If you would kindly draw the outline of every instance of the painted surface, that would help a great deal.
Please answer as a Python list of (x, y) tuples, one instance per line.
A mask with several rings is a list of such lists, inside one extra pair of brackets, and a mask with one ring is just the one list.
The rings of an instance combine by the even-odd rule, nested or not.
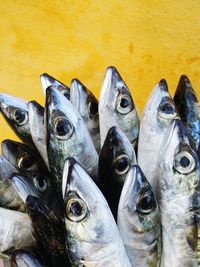
[[(68, 85), (73, 77), (77, 77), (91, 89), (98, 97), (106, 67), (110, 65), (115, 65), (130, 88), (140, 113), (147, 98), (155, 83), (162, 78), (166, 78), (171, 92), (174, 92), (180, 75), (184, 73), (190, 77), (200, 97), (200, 2), (196, 0), (190, 1), (186, 0), (160, 1), (150, 0), (98, 1), (80, 0), (68, 1), (50, 0), (40, 1), (9, 0), (0, 2), (1, 15), (0, 23), (0, 90), (30, 100), (35, 99), (41, 103), (45, 103), (39, 81), (39, 74), (46, 72), (56, 77)], [(16, 138), (1, 117), (0, 119), (1, 128), (0, 141), (6, 138)]]

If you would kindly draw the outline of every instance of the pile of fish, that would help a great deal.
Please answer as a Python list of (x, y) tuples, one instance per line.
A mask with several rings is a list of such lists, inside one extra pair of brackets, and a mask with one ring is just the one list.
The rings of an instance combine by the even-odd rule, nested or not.
[(6, 94), (0, 94), (0, 108), (2, 115), (22, 142), (7, 140), (2, 141), (2, 156), (0, 156), (0, 256), (4, 262), (4, 266), (33, 267), (66, 267), (70, 266), (103, 267), (200, 267), (200, 160), (200, 107), (194, 90), (189, 80), (185, 75), (181, 76), (174, 98), (171, 98), (166, 81), (162, 79), (155, 87), (145, 106), (140, 122), (135, 105), (128, 88), (115, 67), (108, 67), (100, 94), (99, 103), (92, 93), (77, 79), (72, 80), (70, 88), (47, 74), (41, 74), (41, 83), (46, 99), (45, 108), (35, 101), (28, 101)]

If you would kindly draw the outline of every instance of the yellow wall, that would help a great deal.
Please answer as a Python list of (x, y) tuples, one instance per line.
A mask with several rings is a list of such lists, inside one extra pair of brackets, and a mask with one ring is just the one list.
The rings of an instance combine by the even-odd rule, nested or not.
[[(71, 78), (77, 77), (91, 89), (98, 96), (105, 70), (108, 65), (114, 65), (118, 68), (131, 90), (137, 106), (141, 112), (146, 99), (155, 83), (163, 77), (167, 79), (171, 93), (175, 89), (179, 76), (183, 73), (188, 74), (200, 97), (200, 2), (196, 0), (179, 0), (159, 1), (155, 0), (91, 1), (87, 0), (71, 1), (48, 0), (44, 1), (32, 0), (25, 1), (17, 0), (0, 1), (0, 91), (23, 97), (29, 100), (35, 99), (44, 104), (43, 94), (40, 87), (39, 74), (47, 72), (69, 85)], [(0, 120), (1, 129), (0, 141), (6, 138), (14, 138), (13, 134), (1, 117)]]

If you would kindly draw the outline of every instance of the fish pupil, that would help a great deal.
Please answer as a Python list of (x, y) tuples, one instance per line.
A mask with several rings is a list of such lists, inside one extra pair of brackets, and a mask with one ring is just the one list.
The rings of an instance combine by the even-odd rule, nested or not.
[(121, 98), (120, 105), (120, 107), (125, 108), (129, 106), (130, 102), (127, 98)]
[(72, 203), (70, 207), (70, 213), (74, 216), (78, 217), (82, 215), (82, 207), (80, 203), (76, 201)]
[(90, 114), (92, 115), (96, 115), (98, 112), (98, 104), (94, 102), (91, 102), (90, 105)]
[(160, 107), (160, 109), (161, 111), (167, 114), (172, 114), (174, 112), (174, 108), (170, 103), (166, 103), (164, 104)]
[(116, 167), (118, 171), (123, 171), (127, 168), (128, 164), (127, 158), (123, 157), (122, 158), (118, 160), (117, 165)]
[(183, 156), (180, 160), (180, 162), (181, 166), (185, 168), (189, 166), (190, 164), (190, 160), (185, 156)]
[(153, 207), (153, 200), (151, 196), (152, 195), (146, 195), (148, 196), (144, 196), (141, 200), (141, 203), (140, 204), (141, 210), (147, 211), (152, 209)]
[(71, 126), (69, 122), (66, 120), (59, 120), (56, 126), (56, 130), (59, 136), (63, 136), (67, 135), (70, 131), (70, 126)]
[(42, 188), (43, 188), (45, 184), (43, 179), (38, 179), (38, 185)]
[(27, 169), (31, 168), (34, 163), (34, 159), (29, 155), (25, 155), (27, 156), (24, 156), (21, 162), (21, 166), (20, 167), (24, 169)]
[(18, 121), (16, 122), (21, 123), (25, 120), (26, 116), (24, 111), (20, 110), (16, 110), (14, 115), (15, 121)]

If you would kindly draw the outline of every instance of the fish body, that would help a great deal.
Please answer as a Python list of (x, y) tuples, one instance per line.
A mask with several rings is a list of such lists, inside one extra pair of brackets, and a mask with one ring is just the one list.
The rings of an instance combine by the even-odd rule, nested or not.
[(100, 94), (99, 107), (99, 113), (101, 144), (102, 147), (108, 131), (112, 126), (116, 126), (120, 128), (124, 133), (127, 137), (133, 146), (136, 148), (139, 131), (139, 121), (136, 109), (131, 95), (127, 86), (118, 72), (115, 67), (108, 67), (101, 90)]
[(0, 110), (3, 116), (7, 122), (8, 124), (20, 139), (24, 142), (33, 145), (32, 137), (31, 136), (29, 124), (28, 103), (26, 100), (6, 94), (1, 93), (0, 96)]
[(29, 195), (26, 200), (27, 213), (28, 213), (31, 219), (34, 230), (34, 235), (36, 239), (38, 248), (41, 254), (45, 255), (44, 260), (48, 267), (55, 267), (59, 266), (66, 267), (71, 266), (67, 255), (65, 244), (65, 229), (63, 221), (61, 218), (57, 218), (52, 210), (51, 210), (41, 202), (39, 198)]
[(11, 261), (12, 267), (45, 267), (45, 266), (36, 254), (32, 252), (27, 250), (22, 249), (20, 250), (16, 250), (12, 255)]
[(184, 123), (185, 126), (187, 127), (190, 134), (195, 142), (196, 150), (197, 148), (198, 153), (200, 153), (200, 108), (196, 94), (189, 79), (186, 75), (182, 75), (180, 78), (179, 83), (174, 96), (174, 101), (176, 105), (179, 112), (181, 118)]
[(31, 221), (28, 216), (27, 214), (20, 212), (7, 209), (3, 208), (0, 208), (0, 251), (3, 253), (8, 254), (14, 250), (17, 249), (30, 246), (35, 246), (35, 240), (32, 234), (33, 229), (32, 228)]
[(94, 95), (77, 79), (73, 79), (71, 83), (70, 90), (70, 100), (73, 105), (75, 108), (80, 114), (84, 120), (89, 131), (95, 146), (95, 147), (98, 153), (100, 149), (100, 142), (99, 123), (98, 102)]
[(140, 128), (138, 146), (138, 164), (141, 168), (144, 174), (147, 178), (151, 185), (156, 196), (158, 195), (157, 188), (159, 176), (158, 165), (157, 163), (158, 159), (159, 150), (170, 122), (175, 118), (178, 117), (174, 102), (172, 100), (169, 94), (167, 84), (163, 78), (155, 87), (147, 102), (143, 112), (142, 118), (140, 124)]
[(109, 205), (115, 219), (117, 218), (117, 213), (119, 200), (123, 186), (127, 176), (128, 171), (131, 165), (136, 164), (136, 157), (134, 149), (125, 134), (117, 127), (113, 125), (109, 130), (99, 156), (99, 186), (105, 197)]
[(160, 206), (162, 230), (162, 247), (163, 247), (161, 263), (161, 267), (189, 267), (187, 266), (195, 267), (199, 266), (199, 234), (200, 212), (200, 164), (198, 156), (193, 146), (189, 136), (181, 120), (173, 120), (166, 134), (161, 147), (159, 159), (160, 179)]
[(134, 165), (129, 169), (126, 180), (123, 187), (120, 199), (118, 210), (118, 217), (117, 221), (120, 233), (132, 266), (140, 267), (155, 267), (160, 266), (161, 240), (161, 230), (160, 215), (158, 205), (153, 194), (152, 188), (142, 172), (138, 165)]
[(42, 87), (44, 94), (45, 96), (46, 94), (46, 90), (47, 88), (52, 86), (53, 87), (59, 91), (69, 100), (70, 98), (70, 94), (69, 87), (66, 86), (66, 85), (59, 81), (55, 78), (46, 73), (42, 73), (44, 74), (40, 75), (40, 79)]
[(64, 201), (66, 236), (66, 246), (67, 246), (72, 266), (98, 267), (109, 266), (124, 267), (131, 266), (129, 261), (117, 227), (111, 212), (107, 203), (101, 192), (93, 181), (84, 170), (81, 166), (76, 163), (73, 159), (67, 159), (65, 165), (63, 175), (63, 181), (62, 188)]
[(29, 123), (31, 135), (34, 143), (36, 147), (44, 161), (47, 167), (49, 166), (48, 164), (48, 160), (46, 142), (45, 130), (44, 119), (44, 109), (40, 104), (35, 101), (31, 101), (28, 103), (29, 117)]
[(62, 175), (64, 164), (66, 158), (72, 157), (84, 167), (94, 180), (97, 180), (98, 174), (98, 155), (95, 148), (87, 128), (82, 118), (72, 105), (65, 97), (56, 90), (52, 90), (48, 87), (46, 96), (47, 122), (47, 147), (50, 170), (55, 180), (56, 187), (58, 192), (61, 192), (61, 185)]

